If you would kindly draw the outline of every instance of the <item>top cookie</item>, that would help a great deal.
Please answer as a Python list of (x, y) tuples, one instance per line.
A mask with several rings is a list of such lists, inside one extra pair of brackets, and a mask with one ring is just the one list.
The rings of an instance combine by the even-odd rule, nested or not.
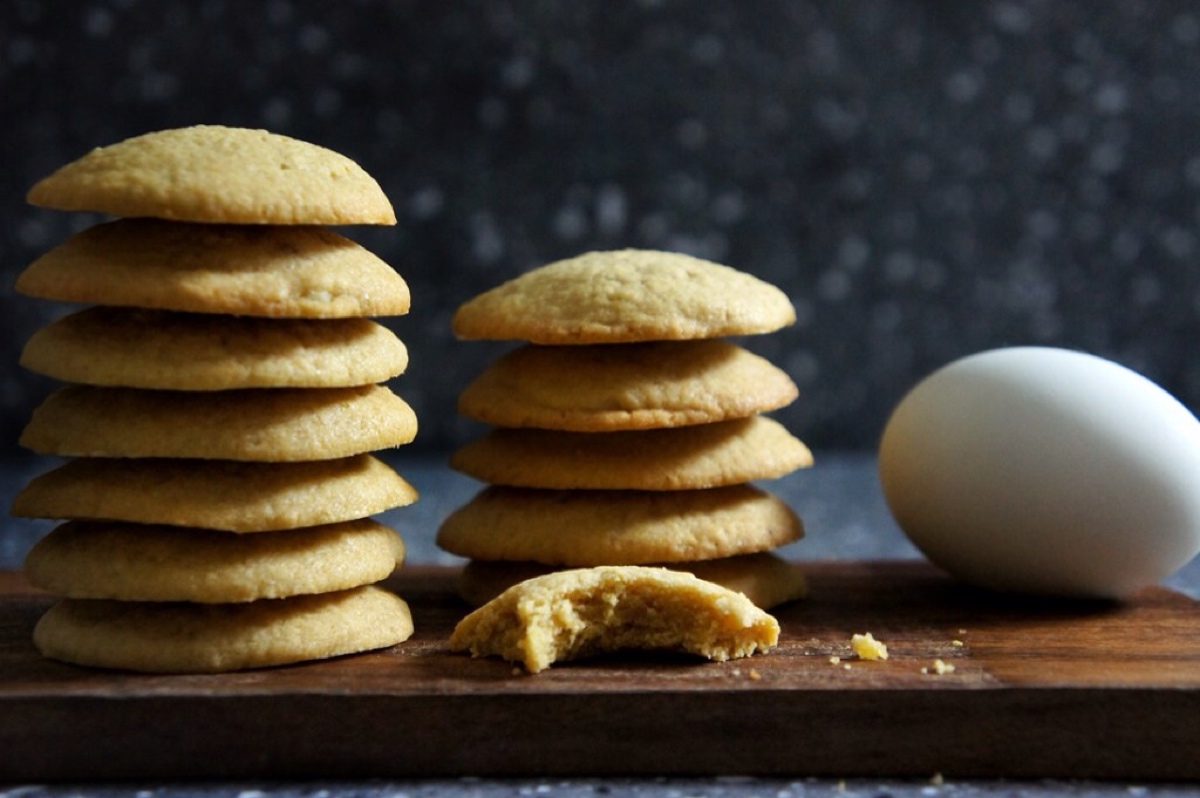
[(311, 224), (315, 225), (396, 224), (395, 212), (377, 182), (354, 161), (326, 148), (266, 131), (207, 125), (152, 132), (97, 149), (62, 167), (33, 186), (27, 197), (30, 204), (66, 210), (94, 211), (124, 217), (152, 217), (184, 221), (250, 224)]
[(622, 343), (657, 340), (684, 340), (767, 333), (795, 322), (794, 308), (783, 291), (748, 274), (684, 254), (644, 250), (621, 250), (586, 254), (537, 268), (463, 303), (453, 318), (453, 330), (460, 339), (522, 340), (542, 344)]

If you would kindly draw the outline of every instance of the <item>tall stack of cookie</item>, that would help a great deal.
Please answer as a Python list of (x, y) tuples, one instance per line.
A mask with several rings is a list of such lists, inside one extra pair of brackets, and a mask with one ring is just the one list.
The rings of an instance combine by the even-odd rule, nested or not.
[(23, 366), (67, 383), (35, 411), (20, 441), (35, 452), (69, 459), (30, 482), (14, 499), (13, 515), (65, 520), (32, 548), (24, 564), (30, 582), (62, 597), (38, 622), (33, 642), (49, 657), (91, 666), (166, 672), (223, 671), (329, 657), (391, 646), (413, 633), (406, 602), (377, 584), (397, 568), (405, 551), (399, 535), (369, 517), (416, 500), (416, 490), (371, 452), (411, 442), (418, 426), (412, 408), (381, 384), (405, 371), (409, 356), (400, 339), (370, 317), (405, 314), (411, 301), (405, 281), (381, 259), (326, 226), (395, 223), (394, 212), (375, 180), (348, 158), (320, 147), (264, 131), (202, 126), (147, 134), (93, 151), (36, 184), (28, 198), (38, 206), (106, 213), (120, 218), (88, 228), (41, 256), (18, 277), (17, 290), (33, 297), (88, 305), (36, 332), (22, 353)]
[(803, 574), (772, 551), (803, 536), (802, 522), (782, 500), (750, 483), (779, 477), (812, 464), (809, 449), (766, 413), (794, 401), (798, 389), (784, 371), (726, 338), (771, 332), (794, 322), (794, 307), (778, 288), (728, 267), (676, 253), (627, 250), (589, 253), (538, 268), (463, 303), (454, 317), (454, 331), (462, 339), (515, 340), (525, 342), (491, 364), (460, 394), (459, 412), (493, 428), (452, 455), (453, 468), (489, 484), (442, 523), (436, 540), (443, 549), (466, 558), (459, 591), (470, 604), (481, 605), (514, 583), (553, 569), (607, 565), (665, 565), (741, 591), (764, 609), (804, 595)]

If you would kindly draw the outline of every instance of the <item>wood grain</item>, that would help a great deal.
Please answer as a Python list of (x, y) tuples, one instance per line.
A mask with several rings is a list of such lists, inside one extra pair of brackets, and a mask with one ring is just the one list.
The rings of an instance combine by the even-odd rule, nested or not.
[[(1003, 597), (960, 587), (922, 563), (810, 563), (811, 598), (775, 612), (784, 630), (779, 648), (767, 656), (715, 664), (682, 656), (633, 654), (559, 665), (533, 677), (499, 661), (449, 653), (444, 642), (466, 608), (453, 597), (453, 570), (410, 567), (388, 583), (412, 605), (418, 631), (410, 641), (387, 651), (317, 663), (215, 676), (145, 676), (83, 669), (42, 659), (28, 642), (34, 622), (52, 599), (29, 588), (18, 574), (0, 572), (0, 781), (308, 777), (399, 777), (449, 775), (761, 775), (1160, 779), (1200, 779), (1200, 609), (1195, 601), (1164, 588), (1149, 589), (1126, 603), (1080, 603)], [(889, 645), (889, 660), (864, 663), (851, 655), (849, 637), (866, 630)], [(932, 673), (937, 658), (954, 667), (953, 673)]]

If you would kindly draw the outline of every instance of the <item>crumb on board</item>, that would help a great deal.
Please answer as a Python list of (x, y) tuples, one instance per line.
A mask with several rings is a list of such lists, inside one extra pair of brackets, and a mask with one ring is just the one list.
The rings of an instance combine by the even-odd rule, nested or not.
[(757, 681), (762, 679), (760, 672), (753, 668), (751, 668), (748, 674), (750, 679)]
[(851, 639), (851, 645), (859, 659), (872, 661), (887, 660), (888, 656), (887, 646), (873, 637), (872, 633), (868, 632), (863, 634), (854, 634)]
[(964, 645), (963, 641), (956, 639), (951, 641), (951, 646), (958, 648), (962, 648)]
[(829, 662), (834, 665), (838, 665), (841, 661), (841, 657), (836, 655), (829, 656)]
[(956, 668), (953, 664), (947, 663), (943, 660), (939, 658), (934, 660), (931, 667), (921, 667), (921, 674), (933, 674), (941, 676), (955, 672)]

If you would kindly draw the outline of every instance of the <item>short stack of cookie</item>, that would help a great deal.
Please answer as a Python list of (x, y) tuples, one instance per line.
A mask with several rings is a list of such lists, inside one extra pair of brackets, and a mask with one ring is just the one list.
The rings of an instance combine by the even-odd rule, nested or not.
[(535, 269), (464, 303), (454, 315), (454, 332), (464, 340), (514, 340), (522, 343), (489, 365), (458, 397), (460, 414), (493, 427), (452, 454), (451, 467), (487, 484), (476, 496), (450, 514), (438, 530), (437, 544), (446, 551), (467, 558), (458, 589), (468, 604), (483, 605), (511, 585), (552, 570), (613, 565), (662, 565), (745, 593), (758, 607), (769, 608), (805, 595), (803, 573), (772, 551), (803, 536), (802, 520), (781, 499), (751, 483), (783, 476), (813, 463), (809, 449), (766, 413), (794, 402), (799, 391), (784, 371), (727, 338), (768, 333), (794, 323), (794, 309), (783, 291), (744, 272), (683, 254), (642, 250), (589, 253)]
[(24, 566), (30, 582), (61, 597), (34, 628), (34, 643), (48, 657), (90, 666), (161, 672), (217, 672), (311, 660), (388, 647), (412, 635), (412, 619), (405, 601), (379, 585), (404, 559), (402, 538), (369, 517), (416, 500), (416, 490), (372, 452), (409, 443), (417, 432), (415, 412), (383, 383), (406, 371), (409, 353), (401, 340), (371, 317), (407, 314), (411, 298), (406, 283), (388, 264), (328, 226), (395, 223), (394, 211), (376, 181), (350, 159), (318, 146), (261, 130), (202, 126), (151, 133), (95, 150), (36, 184), (29, 202), (56, 209), (93, 211), (119, 217), (79, 232), (32, 263), (18, 278), (17, 290), (29, 296), (86, 306), (36, 332), (23, 350), (22, 366), (68, 384), (38, 406), (20, 438), (23, 446), (67, 461), (32, 480), (13, 501), (13, 515), (65, 520), (32, 548)]

